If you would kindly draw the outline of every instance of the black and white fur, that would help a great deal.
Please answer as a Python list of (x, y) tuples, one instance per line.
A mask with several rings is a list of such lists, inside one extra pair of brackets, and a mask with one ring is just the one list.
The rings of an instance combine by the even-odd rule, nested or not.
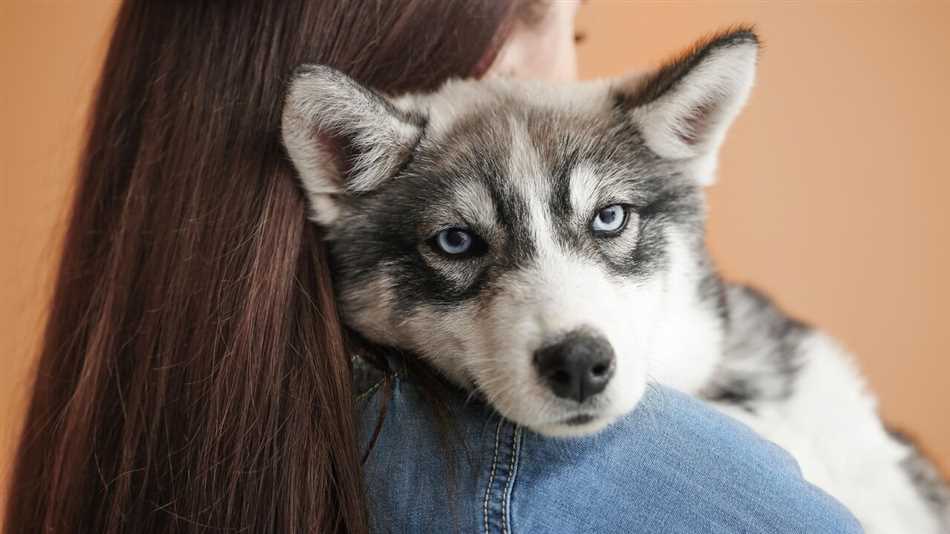
[[(902, 440), (891, 435), (878, 418), (874, 400), (848, 354), (825, 335), (785, 315), (758, 292), (719, 279), (704, 243), (705, 202), (702, 186), (713, 181), (718, 148), (752, 88), (759, 49), (757, 36), (746, 28), (708, 38), (655, 72), (623, 79), (558, 86), (502, 80), (451, 81), (434, 93), (387, 97), (369, 90), (329, 67), (307, 66), (296, 71), (282, 119), (284, 141), (310, 203), (312, 220), (324, 229), (331, 248), (338, 293), (346, 323), (371, 341), (413, 352), (462, 387), (479, 391), (503, 416), (545, 435), (570, 436), (594, 433), (635, 408), (650, 380), (702, 397), (794, 453), (807, 478), (847, 504), (871, 534), (948, 532), (948, 494), (936, 471)], [(607, 340), (615, 355), (613, 377), (602, 392), (581, 402), (556, 396), (538, 376), (531, 354), (552, 341), (580, 330)], [(480, 250), (462, 257), (447, 256), (433, 241), (441, 231), (457, 227), (479, 238)], [(621, 234), (604, 237), (591, 233), (591, 221), (604, 206), (623, 205), (628, 221)]]

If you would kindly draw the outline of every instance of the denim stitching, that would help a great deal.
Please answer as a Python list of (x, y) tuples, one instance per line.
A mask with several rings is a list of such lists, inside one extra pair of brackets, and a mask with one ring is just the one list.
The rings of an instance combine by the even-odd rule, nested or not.
[(500, 439), (501, 429), (505, 419), (501, 419), (497, 425), (494, 450), (491, 470), (483, 502), (484, 530), (485, 534), (489, 534), (489, 512), (488, 507), (492, 488), (495, 476), (500, 445)]
[(510, 529), (510, 499), (514, 481), (517, 473), (517, 469), (520, 458), (520, 453), (522, 430), (520, 426), (516, 426), (512, 439), (512, 452), (509, 464), (508, 473), (508, 477), (503, 495), (502, 524), (503, 534), (508, 534)]

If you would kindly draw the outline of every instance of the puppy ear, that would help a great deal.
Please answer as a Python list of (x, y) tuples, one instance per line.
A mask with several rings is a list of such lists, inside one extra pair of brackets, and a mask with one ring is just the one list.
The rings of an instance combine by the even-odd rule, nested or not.
[(662, 158), (685, 162), (687, 172), (705, 186), (714, 182), (718, 151), (727, 130), (747, 100), (754, 81), (759, 45), (759, 40), (751, 28), (740, 28), (718, 34), (699, 42), (675, 59), (654, 72), (623, 80), (616, 88), (622, 106), (636, 124), (649, 148)]
[(396, 172), (407, 159), (421, 135), (421, 119), (398, 109), (385, 97), (365, 87), (338, 71), (326, 66), (306, 65), (296, 69), (283, 109), (282, 126), (283, 143), (299, 175), (310, 204), (310, 219), (327, 227), (337, 221), (347, 196), (371, 191)]

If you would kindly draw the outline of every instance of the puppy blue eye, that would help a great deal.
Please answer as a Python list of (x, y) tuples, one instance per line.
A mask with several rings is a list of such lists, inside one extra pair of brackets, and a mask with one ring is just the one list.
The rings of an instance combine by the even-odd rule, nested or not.
[(435, 241), (438, 248), (445, 254), (454, 256), (466, 254), (471, 252), (476, 241), (476, 237), (468, 231), (455, 228), (439, 231), (436, 237)]
[(613, 234), (622, 230), (626, 224), (627, 220), (627, 212), (623, 205), (615, 204), (603, 208), (598, 211), (591, 225), (593, 231), (597, 234)]

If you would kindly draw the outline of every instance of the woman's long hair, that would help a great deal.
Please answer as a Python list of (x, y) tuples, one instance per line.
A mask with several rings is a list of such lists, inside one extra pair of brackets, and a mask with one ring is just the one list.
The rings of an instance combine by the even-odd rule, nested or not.
[(305, 204), (278, 138), (282, 100), (289, 75), (298, 63), (327, 63), (386, 93), (433, 88), (449, 77), (476, 75), (490, 63), (515, 8), (500, 0), (275, 1), (128, 0), (121, 6), (98, 88), (29, 410), (18, 452), (6, 514), (6, 532), (133, 533), (220, 531), (263, 532), (363, 532), (367, 530), (351, 395), (349, 355), (333, 298), (325, 246), (305, 216)]

